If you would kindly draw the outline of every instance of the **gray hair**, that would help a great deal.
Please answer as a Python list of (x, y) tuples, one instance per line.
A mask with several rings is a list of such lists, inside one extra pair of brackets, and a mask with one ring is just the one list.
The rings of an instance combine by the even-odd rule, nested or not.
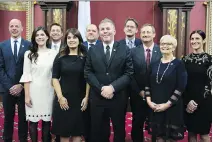
[(148, 23), (144, 24), (141, 26), (141, 29), (145, 27), (150, 26), (152, 29), (153, 33), (155, 33), (155, 29), (153, 25)]
[(161, 37), (160, 42), (161, 44), (161, 42), (166, 40), (168, 42), (172, 43), (175, 49), (177, 46), (177, 39), (170, 35), (165, 35)]
[(99, 27), (100, 29), (100, 25), (103, 23), (111, 23), (115, 29), (115, 24), (114, 23), (111, 19), (107, 18), (104, 19), (100, 22)]

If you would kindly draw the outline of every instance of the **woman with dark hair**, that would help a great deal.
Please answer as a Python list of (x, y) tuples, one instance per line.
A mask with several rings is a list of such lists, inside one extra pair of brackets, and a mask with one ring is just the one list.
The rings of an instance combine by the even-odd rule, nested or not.
[(64, 46), (56, 58), (54, 62), (53, 69), (52, 81), (57, 96), (54, 101), (53, 116), (52, 133), (56, 135), (60, 135), (61, 142), (69, 142), (69, 137), (71, 136), (73, 142), (81, 142), (81, 138), (84, 134), (84, 123), (83, 112), (87, 107), (89, 91), (89, 87), (86, 83), (84, 76), (84, 68), (86, 53), (86, 49), (83, 44), (83, 40), (78, 30), (74, 28), (70, 28), (72, 29), (68, 29), (65, 35)]
[(211, 126), (212, 118), (212, 100), (211, 89), (212, 76), (211, 78), (212, 70), (212, 56), (207, 53), (204, 52), (204, 45), (206, 37), (205, 33), (201, 30), (197, 30), (192, 32), (190, 36), (190, 40), (191, 46), (194, 52), (184, 57), (183, 58), (187, 72), (188, 72), (188, 82), (183, 96), (185, 108), (185, 123), (187, 127), (188, 133), (188, 140), (189, 142), (193, 142), (197, 141), (197, 134), (199, 134), (202, 142), (208, 142), (210, 141), (209, 134)]
[(21, 78), (20, 82), (24, 83), (25, 94), (26, 114), (26, 119), (29, 120), (29, 130), (32, 142), (38, 142), (38, 133), (37, 129), (38, 125), (38, 121), (42, 120), (42, 142), (51, 142), (50, 128), (52, 115), (52, 107), (54, 95), (54, 90), (51, 84), (52, 68), (54, 59), (57, 54), (56, 51), (48, 48), (49, 38), (49, 34), (47, 30), (43, 27), (38, 27), (33, 30), (31, 40), (32, 44), (29, 51), (25, 51), (23, 74)]

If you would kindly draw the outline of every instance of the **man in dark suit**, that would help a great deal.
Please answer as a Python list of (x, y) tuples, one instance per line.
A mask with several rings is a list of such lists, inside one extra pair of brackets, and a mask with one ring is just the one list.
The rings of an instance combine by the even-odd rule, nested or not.
[(144, 140), (143, 130), (145, 119), (147, 118), (148, 114), (148, 107), (144, 97), (145, 81), (146, 77), (148, 74), (148, 70), (150, 65), (161, 59), (161, 53), (158, 45), (154, 43), (153, 38), (154, 40), (155, 34), (155, 28), (150, 24), (146, 24), (144, 25), (143, 25), (140, 31), (140, 36), (143, 44), (131, 50), (132, 59), (133, 63), (134, 71), (133, 77), (131, 83), (131, 91), (130, 100), (131, 108), (133, 116), (132, 125), (132, 130), (131, 135), (133, 142), (143, 142)]
[(114, 133), (114, 142), (125, 142), (125, 120), (124, 113), (125, 115), (126, 102), (127, 98), (125, 90), (126, 86), (130, 83), (133, 70), (132, 61), (131, 57), (130, 50), (127, 46), (113, 40), (116, 32), (114, 24), (112, 20), (106, 18), (100, 22), (99, 27), (99, 32), (103, 43), (100, 43), (90, 48), (88, 55), (86, 60), (84, 74), (85, 72), (85, 77), (90, 86), (90, 94), (91, 116), (91, 121), (92, 125), (91, 134), (91, 142), (109, 142), (108, 131), (107, 126), (109, 123), (109, 119), (110, 117), (113, 125)]
[(12, 142), (13, 134), (13, 129), (15, 110), (15, 106), (17, 103), (18, 107), (18, 120), (19, 118), (18, 126), (19, 130), (18, 128), (19, 141), (22, 142), (27, 142), (27, 134), (28, 130), (26, 118), (25, 113), (25, 97), (23, 89), (23, 85), (19, 83), (19, 81), (23, 73), (23, 69), (24, 53), (29, 49), (30, 43), (30, 42), (25, 40), (21, 37), (21, 33), (23, 30), (23, 28), (20, 20), (16, 19), (12, 19), (9, 24), (9, 31), (11, 35), (11, 38), (1, 43), (0, 48), (0, 82), (5, 90), (5, 92), (3, 96), (3, 100), (4, 114), (5, 115), (4, 122), (4, 128), (3, 137), (5, 142)]
[(61, 25), (57, 23), (53, 23), (52, 25), (51, 23), (50, 30), (50, 36), (51, 40), (50, 47), (51, 49), (55, 49), (58, 53), (60, 49), (63, 45), (62, 40), (63, 34), (63, 30)]
[(125, 21), (124, 32), (126, 36), (125, 39), (120, 40), (120, 43), (127, 45), (130, 49), (138, 46), (142, 44), (141, 40), (135, 37), (135, 36), (138, 31), (138, 22), (133, 18), (129, 18)]
[(91, 24), (87, 26), (86, 31), (86, 39), (88, 40), (83, 43), (87, 48), (88, 51), (90, 47), (95, 45), (99, 43), (100, 42), (102, 41), (98, 40), (99, 37), (98, 30), (97, 26), (93, 24)]
[[(56, 50), (58, 53), (60, 50), (63, 46), (62, 40), (63, 34), (63, 30), (61, 25), (57, 23), (54, 23), (50, 25), (50, 34), (51, 42), (49, 48)], [(56, 142), (60, 142), (60, 136), (58, 135), (56, 135), (55, 140)]]

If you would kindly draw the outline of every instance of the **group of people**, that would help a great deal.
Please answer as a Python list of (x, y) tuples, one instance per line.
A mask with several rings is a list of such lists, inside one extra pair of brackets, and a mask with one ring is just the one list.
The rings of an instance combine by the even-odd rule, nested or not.
[[(174, 56), (174, 52), (177, 45), (177, 40), (170, 35), (166, 35), (162, 36), (158, 45), (153, 42), (156, 34), (154, 26), (150, 24), (143, 24), (140, 29), (136, 20), (132, 18), (128, 18), (125, 22), (124, 27), (125, 38), (116, 42), (114, 38), (116, 33), (115, 25), (112, 20), (105, 18), (100, 23), (98, 27), (93, 24), (87, 26), (86, 31), (86, 37), (87, 41), (84, 41), (78, 29), (74, 28), (67, 29), (65, 36), (61, 25), (54, 23), (50, 26), (50, 31), (43, 27), (36, 27), (32, 33), (31, 42), (24, 40), (21, 36), (23, 29), (21, 21), (17, 19), (12, 19), (9, 24), (10, 39), (0, 43), (0, 92), (3, 98), (4, 115), (5, 113), (3, 138), (5, 142), (12, 142), (13, 134), (13, 126), (15, 110), (15, 105), (18, 104), (18, 132), (20, 142), (27, 142), (28, 128), (32, 142), (38, 142), (38, 122), (42, 119), (42, 142), (51, 142), (51, 134), (56, 135), (55, 142), (69, 142), (70, 138), (75, 142), (81, 142), (83, 138), (87, 142), (109, 142), (110, 132), (110, 121), (112, 122), (114, 133), (113, 142), (125, 142), (125, 118), (129, 97), (132, 114), (132, 128), (131, 135), (133, 142), (144, 142), (143, 128), (145, 124), (146, 129), (158, 142), (169, 141), (175, 141), (183, 139), (185, 130), (188, 129), (188, 140), (191, 142), (197, 141), (198, 133), (202, 142), (210, 142), (209, 135), (212, 118), (211, 74), (212, 56), (204, 52), (204, 45), (206, 41), (206, 36), (204, 32), (200, 30), (193, 31), (190, 36), (190, 42), (193, 52), (179, 59)], [(140, 39), (134, 37), (139, 30), (140, 34)]]

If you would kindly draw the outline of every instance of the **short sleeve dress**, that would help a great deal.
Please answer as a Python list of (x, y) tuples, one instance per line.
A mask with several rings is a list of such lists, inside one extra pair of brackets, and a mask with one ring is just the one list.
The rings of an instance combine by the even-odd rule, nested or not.
[(24, 61), (23, 74), (20, 80), (21, 83), (29, 82), (30, 84), (30, 88), (29, 92), (32, 104), (32, 108), (31, 108), (27, 106), (25, 107), (26, 111), (26, 120), (28, 120), (32, 122), (37, 122), (40, 120), (47, 121), (51, 121), (52, 115), (52, 110), (54, 95), (54, 90), (51, 83), (52, 77), (52, 72), (53, 62), (57, 53), (55, 50), (49, 49), (45, 51), (39, 51), (38, 53), (38, 57), (36, 63), (32, 59), (32, 63), (28, 57), (30, 51), (26, 51), (24, 57)]
[[(212, 86), (212, 56), (206, 53), (194, 54), (196, 53), (192, 53), (182, 58), (184, 62), (188, 75), (188, 81), (185, 92), (184, 91), (183, 98), (184, 100), (185, 122), (188, 131), (197, 134), (206, 135), (204, 134), (209, 134), (211, 126), (212, 120), (212, 96), (211, 92)], [(187, 104), (192, 100), (194, 100), (198, 105), (197, 109), (192, 113), (188, 113), (185, 111), (187, 106)]]
[(52, 78), (60, 79), (60, 83), (62, 91), (63, 96), (67, 99), (69, 107), (69, 109), (65, 111), (61, 109), (57, 97), (54, 99), (53, 114), (52, 133), (56, 135), (59, 135), (63, 137), (78, 136), (83, 136), (84, 134), (84, 124), (83, 113), (81, 110), (81, 104), (82, 100), (85, 96), (86, 92), (86, 82), (84, 78), (84, 71), (85, 57), (81, 56), (73, 55), (67, 55), (60, 57), (56, 57), (53, 67), (53, 74)]

